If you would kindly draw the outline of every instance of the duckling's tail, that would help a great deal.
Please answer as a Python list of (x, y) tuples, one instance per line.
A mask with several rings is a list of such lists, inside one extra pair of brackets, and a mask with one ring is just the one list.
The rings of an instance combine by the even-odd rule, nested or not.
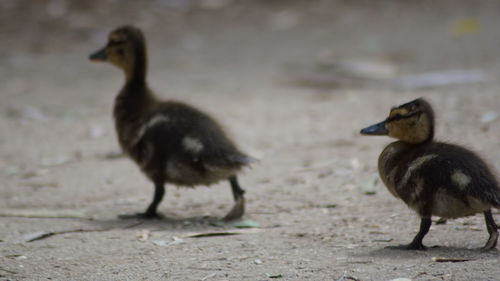
[(243, 165), (250, 165), (259, 161), (255, 158), (247, 155), (233, 155), (229, 157), (231, 162), (236, 163)]
[[(494, 177), (490, 177), (490, 183), (489, 181), (487, 185), (484, 185), (480, 188), (474, 190), (478, 190), (482, 192), (482, 196), (483, 200), (488, 203), (492, 207), (498, 209), (500, 209), (500, 186), (499, 184)], [(487, 177), (483, 177), (486, 178), (487, 180)]]
[(500, 209), (500, 192), (496, 192), (496, 193), (492, 195), (491, 205), (495, 208), (498, 209)]

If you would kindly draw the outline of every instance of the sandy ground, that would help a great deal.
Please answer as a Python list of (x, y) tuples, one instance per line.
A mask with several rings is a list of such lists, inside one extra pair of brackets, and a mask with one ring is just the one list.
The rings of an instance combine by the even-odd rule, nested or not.
[[(500, 5), (494, 1), (405, 1), (147, 1), (7, 1), (0, 2), (0, 215), (0, 280), (390, 280), (404, 277), (413, 280), (500, 280), (499, 252), (478, 252), (488, 237), (481, 214), (433, 226), (423, 243), (442, 247), (416, 252), (389, 250), (385, 246), (409, 242), (418, 229), (419, 219), (401, 202), (393, 198), (380, 183), (370, 187), (376, 176), (376, 158), (389, 139), (358, 136), (359, 129), (383, 119), (391, 106), (422, 96), (431, 101), (437, 111), (437, 138), (465, 144), (485, 156), (495, 171), (500, 171), (500, 119), (482, 123), (484, 115), (500, 114), (499, 83)], [(104, 44), (108, 31), (126, 22), (144, 28), (150, 49), (150, 84), (160, 97), (179, 99), (204, 109), (222, 122), (244, 150), (262, 160), (239, 177), (247, 193), (247, 218), (258, 223), (260, 228), (239, 230), (238, 235), (190, 238), (190, 234), (236, 230), (212, 226), (210, 220), (224, 215), (233, 204), (228, 183), (188, 190), (169, 186), (160, 210), (167, 218), (157, 221), (118, 220), (116, 215), (144, 210), (152, 195), (152, 186), (129, 159), (108, 157), (119, 152), (110, 115), (114, 97), (123, 82), (123, 74), (109, 65), (89, 63), (86, 56)], [(337, 82), (315, 80), (317, 73), (309, 71), (320, 63), (352, 60), (381, 61), (398, 71), (387, 73), (377, 67), (373, 73), (398, 76), (454, 69), (480, 69), (488, 75), (485, 82), (419, 89), (397, 89), (385, 83), (367, 83), (361, 79)], [(434, 262), (433, 257), (460, 258), (464, 262)], [(58, 233), (29, 243), (29, 238), (52, 232)], [(76, 218), (42, 218), (63, 215)], [(307, 80), (297, 84), (297, 77)]]

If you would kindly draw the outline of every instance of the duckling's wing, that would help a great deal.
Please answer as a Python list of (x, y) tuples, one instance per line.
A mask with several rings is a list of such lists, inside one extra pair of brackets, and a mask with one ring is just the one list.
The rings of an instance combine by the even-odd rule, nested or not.
[(497, 208), (500, 208), (500, 188), (498, 182), (495, 177), (489, 169), (486, 163), (484, 163), (478, 156), (476, 160), (469, 159), (469, 163), (470, 169), (468, 169), (466, 177), (459, 172), (455, 172), (452, 174), (452, 178), (458, 186), (463, 180), (469, 181), (467, 177), (471, 178), (470, 182), (465, 189), (467, 195), (488, 203)]
[(435, 153), (439, 156), (433, 164), (436, 164), (432, 168), (433, 172), (438, 173), (445, 167), (449, 172), (444, 174), (436, 175), (436, 177), (441, 177), (443, 182), (450, 182), (449, 187), (450, 191), (462, 197), (469, 196), (496, 207), (500, 207), (500, 188), (497, 180), (486, 163), (477, 155), (473, 152), (463, 147), (444, 143), (437, 143), (433, 149)]
[[(149, 119), (161, 119), (166, 121), (156, 123), (154, 127), (149, 128), (151, 139), (155, 141), (156, 146), (168, 146), (163, 149), (167, 155), (176, 155), (176, 159), (184, 159), (187, 161), (192, 161), (197, 166), (202, 165), (206, 169), (232, 169), (241, 167), (255, 162), (255, 159), (242, 153), (230, 139), (219, 124), (208, 115), (188, 105), (177, 102), (169, 102), (161, 105), (155, 115)], [(160, 118), (157, 116), (165, 116), (165, 118)]]

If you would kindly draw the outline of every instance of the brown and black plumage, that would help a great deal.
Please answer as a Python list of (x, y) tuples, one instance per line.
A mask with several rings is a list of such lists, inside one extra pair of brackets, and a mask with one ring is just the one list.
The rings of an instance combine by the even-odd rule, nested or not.
[(499, 185), (494, 175), (482, 159), (473, 152), (463, 147), (446, 143), (434, 141), (434, 113), (429, 103), (422, 99), (418, 99), (391, 109), (389, 116), (386, 120), (361, 130), (361, 134), (368, 135), (387, 135), (399, 140), (388, 145), (381, 154), (378, 161), (378, 168), (381, 178), (393, 196), (404, 201), (409, 207), (417, 212), (421, 218), (420, 230), (409, 245), (398, 246), (397, 248), (412, 249), (425, 249), (422, 240), (430, 228), (432, 215), (448, 218), (455, 218), (474, 215), (483, 212), (490, 237), (482, 249), (487, 250), (495, 248), (498, 237), (497, 227), (491, 212), (491, 207), (500, 208), (500, 190)]
[(224, 180), (229, 180), (236, 204), (226, 216), (226, 220), (240, 218), (244, 212), (244, 190), (239, 186), (236, 175), (243, 167), (251, 163), (254, 159), (241, 152), (225, 133), (216, 121), (206, 114), (188, 105), (179, 102), (158, 100), (148, 87), (146, 81), (147, 59), (145, 40), (141, 30), (131, 26), (123, 26), (110, 33), (107, 45), (90, 56), (92, 61), (106, 61), (122, 69), (125, 73), (126, 81), (116, 98), (114, 108), (115, 125), (120, 146), (128, 156), (134, 160), (155, 186), (154, 198), (144, 213), (137, 214), (137, 216), (149, 218), (158, 216), (157, 208), (165, 193), (164, 184), (169, 183), (176, 185), (191, 187), (199, 185), (209, 185)]

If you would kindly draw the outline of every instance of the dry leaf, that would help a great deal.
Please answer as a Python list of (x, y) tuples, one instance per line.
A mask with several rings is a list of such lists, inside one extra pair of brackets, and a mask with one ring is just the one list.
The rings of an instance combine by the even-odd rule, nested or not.
[(435, 262), (454, 262), (452, 263), (459, 262), (464, 262), (469, 261), (472, 259), (460, 258), (456, 258), (438, 257), (434, 257), (431, 259)]
[(251, 229), (244, 229), (229, 231), (221, 231), (209, 232), (195, 233), (184, 236), (182, 237), (189, 238), (197, 238), (210, 237), (225, 236), (236, 235), (245, 234), (258, 233), (264, 231), (261, 229), (253, 228)]
[(467, 18), (465, 19), (461, 19), (454, 22), (453, 25), (452, 32), (454, 36), (460, 36), (467, 35), (479, 32), (481, 30), (481, 26), (478, 20), (471, 18)]

